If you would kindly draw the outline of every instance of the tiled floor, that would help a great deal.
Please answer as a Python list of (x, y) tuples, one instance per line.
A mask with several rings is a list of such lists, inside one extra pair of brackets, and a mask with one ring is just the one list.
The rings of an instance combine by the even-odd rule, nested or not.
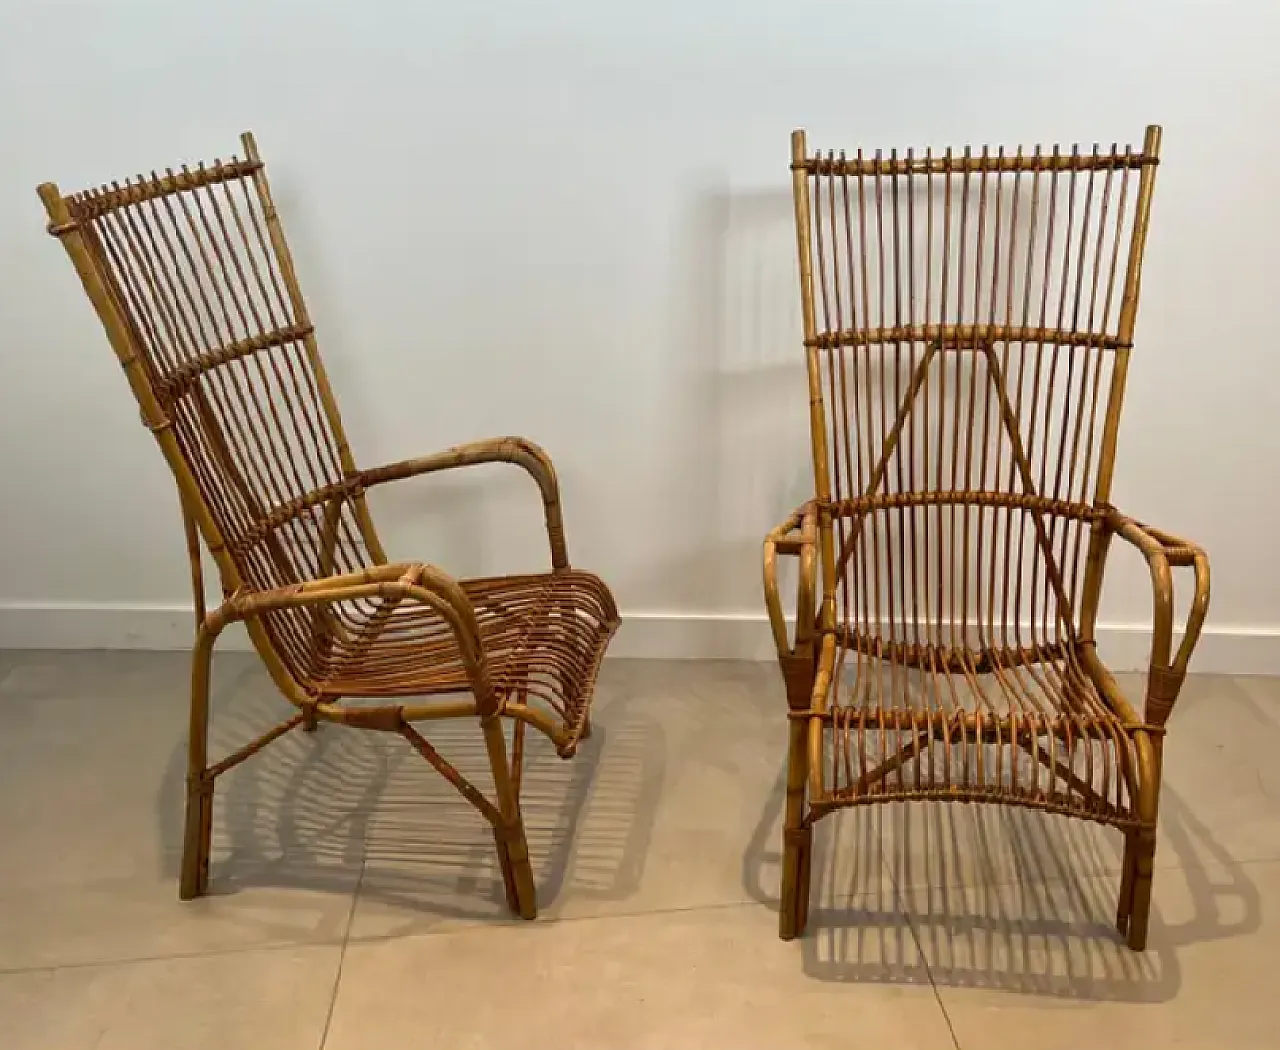
[[(612, 662), (603, 671), (595, 735), (576, 763), (562, 763), (540, 742), (532, 753), (524, 799), (543, 917), (527, 924), (506, 916), (487, 827), (398, 740), (326, 727), (312, 737), (293, 733), (219, 783), (212, 896), (184, 905), (175, 898), (185, 754), (186, 663), (180, 654), (0, 653), (0, 1046), (7, 1050), (243, 1048), (356, 1050), (375, 1046), (748, 1048), (831, 1047), (1276, 1047), (1280, 1033), (1280, 680), (1193, 678), (1171, 724), (1151, 949), (1132, 955), (1111, 929), (1119, 857), (1113, 833), (1020, 811), (914, 806), (844, 813), (819, 825), (815, 911), (807, 938), (787, 945), (776, 939), (782, 737), (781, 692), (770, 665)], [(214, 745), (227, 750), (286, 711), (252, 656), (228, 653), (217, 660)], [(467, 771), (484, 768), (479, 732), (461, 723), (433, 733), (442, 751)]]

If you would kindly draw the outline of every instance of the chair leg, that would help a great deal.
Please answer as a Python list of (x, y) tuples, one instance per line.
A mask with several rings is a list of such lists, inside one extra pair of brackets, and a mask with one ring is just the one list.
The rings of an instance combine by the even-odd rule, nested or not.
[(783, 860), (779, 912), (779, 935), (782, 940), (791, 940), (799, 935), (799, 876), (801, 844), (789, 834), (790, 829), (784, 828)]
[(535, 919), (537, 914), (536, 892), (521, 811), (506, 752), (505, 737), (500, 720), (495, 717), (483, 721), (485, 739), (498, 798), (498, 807), (503, 824), (493, 829), (508, 903), (512, 910), (525, 919)]
[(1154, 860), (1156, 841), (1154, 830), (1149, 832), (1144, 830), (1136, 835), (1132, 894), (1127, 934), (1127, 946), (1134, 951), (1143, 951), (1146, 947), (1152, 891)]
[(1138, 829), (1129, 835), (1126, 845), (1120, 912), (1125, 912), (1127, 899), (1127, 946), (1134, 951), (1146, 950), (1151, 902), (1159, 799), (1162, 769), (1162, 740), (1140, 733), (1135, 742), (1139, 781), (1137, 815), (1141, 823)]
[(799, 861), (797, 892), (797, 936), (802, 936), (807, 927), (809, 913), (810, 893), (812, 885), (811, 859), (812, 855), (812, 827), (805, 829), (805, 834), (802, 840)]
[(502, 829), (494, 827), (493, 831), (504, 888), (505, 898), (509, 909), (516, 914), (520, 914), (520, 896), (516, 881), (516, 877)]
[(1136, 868), (1137, 832), (1126, 832), (1116, 919), (1117, 930), (1123, 935), (1127, 935), (1132, 908), (1134, 880)]
[(784, 840), (779, 919), (779, 935), (784, 940), (790, 940), (802, 935), (807, 924), (812, 844), (812, 829), (804, 824), (805, 792), (808, 772), (807, 751), (807, 722), (793, 718), (790, 723), (783, 836)]
[(179, 890), (180, 900), (190, 900), (207, 892), (212, 825), (214, 781), (206, 775), (207, 765), (208, 704), (213, 639), (202, 631), (198, 634), (192, 657), (192, 682), (189, 721), (187, 785), (183, 854)]
[(183, 900), (190, 900), (206, 894), (208, 885), (213, 803), (213, 781), (195, 775), (189, 780), (187, 789), (183, 855), (180, 878), (179, 897)]
[(508, 905), (512, 911), (524, 919), (531, 920), (537, 917), (536, 891), (523, 823), (519, 819), (514, 826), (504, 829), (495, 829), (495, 837)]

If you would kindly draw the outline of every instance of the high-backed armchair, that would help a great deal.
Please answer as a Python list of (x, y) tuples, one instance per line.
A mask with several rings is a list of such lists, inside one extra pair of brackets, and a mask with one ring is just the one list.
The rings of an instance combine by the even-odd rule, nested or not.
[[(1208, 606), (1209, 564), (1199, 547), (1128, 517), (1112, 505), (1113, 470), (1161, 135), (1151, 126), (1141, 149), (1119, 148), (810, 153), (803, 131), (792, 136), (792, 166), (811, 421), (815, 497), (770, 534), (765, 544), (765, 593), (787, 691), (790, 725), (780, 931), (788, 939), (806, 927), (812, 825), (840, 807), (925, 799), (1020, 806), (1113, 825), (1126, 836), (1117, 923), (1135, 951), (1146, 943), (1164, 733)], [(1095, 628), (1108, 551), (1116, 537), (1137, 549), (1151, 570), (1154, 634), (1145, 698), (1131, 704), (1097, 655)], [(794, 630), (788, 626), (775, 572), (779, 555), (800, 558), (800, 583)], [(1174, 647), (1174, 569), (1192, 569), (1190, 609), (1181, 643)]]

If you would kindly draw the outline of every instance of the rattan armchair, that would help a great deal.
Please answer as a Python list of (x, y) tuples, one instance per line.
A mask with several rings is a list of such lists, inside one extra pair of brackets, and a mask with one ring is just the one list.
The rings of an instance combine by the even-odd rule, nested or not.
[[(619, 618), (610, 592), (597, 577), (569, 567), (555, 471), (540, 448), (518, 437), (478, 442), (422, 458), (364, 471), (354, 465), (254, 139), (245, 134), (244, 158), (151, 175), (65, 197), (50, 183), (38, 188), (55, 234), (70, 257), (178, 485), (186, 527), (197, 622), (193, 659), (185, 832), (180, 897), (193, 898), (207, 889), (215, 779), (287, 731), (326, 722), (401, 735), (492, 824), (508, 904), (526, 919), (536, 915), (536, 896), (519, 800), (526, 726), (541, 731), (567, 759), (590, 731), (589, 710), (599, 665)], [(388, 562), (365, 496), (373, 486), (478, 463), (511, 463), (527, 471), (540, 489), (550, 547), (550, 573), (458, 581), (430, 564)], [(216, 762), (206, 754), (211, 653), (223, 628), (242, 620), (277, 687), (298, 712), (259, 738)], [(485, 741), (496, 798), (486, 797), (437, 751), (416, 725), (443, 718), (474, 718)], [(219, 569), (225, 602), (206, 613), (200, 539)]]
[[(812, 825), (840, 807), (917, 800), (999, 803), (1100, 822), (1125, 834), (1117, 924), (1132, 949), (1143, 950), (1147, 939), (1164, 733), (1208, 607), (1210, 569), (1201, 548), (1125, 516), (1110, 503), (1119, 422), (1132, 341), (1161, 132), (1150, 127), (1142, 148), (891, 153), (809, 153), (803, 131), (792, 136), (792, 165), (816, 496), (767, 537), (763, 556), (766, 602), (785, 682), (790, 721), (780, 924), (783, 939), (801, 935), (807, 922)], [(1116, 537), (1135, 547), (1150, 568), (1154, 602), (1154, 631), (1144, 704), (1133, 707), (1097, 655), (1095, 630), (1107, 551)], [(799, 558), (799, 587), (794, 628), (789, 627), (778, 584), (778, 556)], [(1193, 569), (1193, 589), (1181, 642), (1174, 648), (1173, 569)]]

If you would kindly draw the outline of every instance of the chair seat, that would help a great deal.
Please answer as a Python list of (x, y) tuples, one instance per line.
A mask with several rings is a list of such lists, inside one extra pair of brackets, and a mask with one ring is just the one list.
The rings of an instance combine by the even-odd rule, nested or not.
[[(543, 701), (576, 734), (586, 719), (602, 655), (618, 623), (610, 592), (599, 578), (587, 572), (565, 570), (547, 574), (473, 579), (460, 583), (475, 608), (490, 679), (501, 697), (522, 702)], [(470, 691), (470, 684), (453, 634), (440, 613), (418, 602), (346, 602), (334, 608), (338, 626), (309, 685), (319, 697), (394, 698)]]
[(1132, 824), (1137, 789), (1134, 733), (1143, 727), (1128, 724), (1113, 708), (1070, 648), (1058, 648), (1056, 660), (1003, 659), (997, 654), (910, 666), (858, 651), (838, 649), (829, 694), (822, 802), (836, 806), (882, 801), (938, 798), (955, 801), (1004, 802), (1094, 819), (1121, 826)]

